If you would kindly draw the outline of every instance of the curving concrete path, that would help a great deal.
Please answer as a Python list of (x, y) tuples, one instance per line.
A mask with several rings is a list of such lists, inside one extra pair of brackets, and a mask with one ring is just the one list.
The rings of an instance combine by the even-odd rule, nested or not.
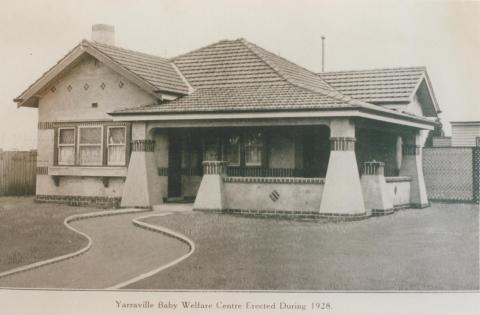
[(82, 255), (41, 267), (0, 278), (0, 287), (45, 288), (98, 289), (104, 288), (122, 287), (118, 284), (127, 283), (143, 274), (147, 274), (184, 256), (190, 252), (190, 247), (185, 243), (174, 237), (152, 232), (155, 227), (147, 227), (150, 231), (133, 224), (133, 220), (140, 217), (167, 215), (171, 211), (188, 211), (192, 205), (169, 205), (157, 208), (153, 211), (138, 213), (121, 214), (104, 217), (91, 218), (69, 223), (72, 227), (88, 235), (92, 240), (91, 248)]

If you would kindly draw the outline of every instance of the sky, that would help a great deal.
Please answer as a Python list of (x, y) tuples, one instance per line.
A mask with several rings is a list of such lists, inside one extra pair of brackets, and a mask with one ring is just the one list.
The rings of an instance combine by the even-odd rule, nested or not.
[(13, 100), (79, 42), (90, 37), (92, 24), (102, 23), (114, 25), (116, 40), (118, 46), (166, 57), (170, 57), (193, 50), (223, 39), (234, 39), (242, 37), (315, 72), (321, 71), (321, 35), (326, 36), (325, 71), (410, 66), (426, 66), (442, 112), (441, 117), (448, 135), (450, 121), (467, 120), (480, 120), (480, 2), (452, 1), (374, 1), (247, 0), (156, 0), (152, 1), (100, 0), (71, 1), (67, 0), (20, 0), (12, 1), (0, 0), (0, 58), (2, 65), (0, 75), (0, 149), (32, 149), (36, 147), (37, 109), (17, 108)]

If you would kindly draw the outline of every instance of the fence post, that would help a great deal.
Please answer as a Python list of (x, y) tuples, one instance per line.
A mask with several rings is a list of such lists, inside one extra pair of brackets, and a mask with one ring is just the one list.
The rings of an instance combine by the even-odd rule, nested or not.
[(472, 152), (472, 167), (473, 193), (473, 202), (478, 203), (480, 202), (480, 147), (473, 147)]

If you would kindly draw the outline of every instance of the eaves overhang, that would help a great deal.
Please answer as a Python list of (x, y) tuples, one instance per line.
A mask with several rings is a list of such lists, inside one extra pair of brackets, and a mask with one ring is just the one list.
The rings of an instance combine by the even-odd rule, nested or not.
[(324, 109), (292, 110), (272, 111), (273, 110), (238, 111), (195, 112), (191, 111), (187, 113), (183, 112), (137, 112), (133, 113), (117, 112), (109, 113), (113, 118), (114, 121), (128, 121), (132, 122), (137, 121), (165, 121), (208, 121), (213, 123), (218, 120), (257, 120), (261, 119), (265, 120), (288, 119), (323, 118), (348, 117), (356, 118), (357, 117), (381, 121), (420, 129), (433, 130), (438, 123), (436, 121), (412, 115), (400, 113), (390, 110), (382, 110), (382, 112), (373, 109), (356, 106), (346, 107), (335, 109)]

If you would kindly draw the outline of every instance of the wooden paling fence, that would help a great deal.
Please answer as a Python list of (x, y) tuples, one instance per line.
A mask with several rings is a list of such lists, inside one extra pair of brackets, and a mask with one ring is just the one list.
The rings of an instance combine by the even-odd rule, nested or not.
[(0, 196), (35, 195), (36, 179), (36, 165), (37, 153), (34, 151), (0, 151)]

